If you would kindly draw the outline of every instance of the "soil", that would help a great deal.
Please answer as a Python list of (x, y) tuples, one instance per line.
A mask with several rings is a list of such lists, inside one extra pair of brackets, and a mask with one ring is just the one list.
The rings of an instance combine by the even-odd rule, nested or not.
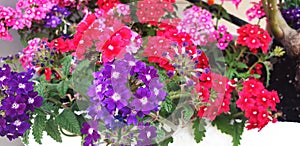
[[(279, 95), (281, 101), (280, 102), (277, 106), (278, 111), (284, 113), (281, 115), (283, 116), (278, 118), (279, 121), (283, 121), (300, 122), (300, 91), (297, 91), (294, 85), (295, 85), (296, 61), (290, 58), (286, 55), (285, 56), (278, 58), (272, 60), (273, 68), (271, 72), (270, 84), (268, 88), (268, 89), (273, 90), (273, 89), (277, 91)], [(277, 45), (281, 45), (275, 42), (273, 46)]]

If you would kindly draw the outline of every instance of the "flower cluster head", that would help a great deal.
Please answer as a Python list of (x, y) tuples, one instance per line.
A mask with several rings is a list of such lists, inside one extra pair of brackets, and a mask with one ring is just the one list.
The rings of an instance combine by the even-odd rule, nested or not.
[(214, 39), (214, 37), (217, 41), (217, 47), (222, 50), (226, 50), (225, 49), (228, 45), (233, 39), (233, 36), (228, 32), (227, 31), (227, 27), (224, 25), (220, 25), (218, 28), (218, 30), (215, 30), (212, 34), (212, 39)]
[(89, 93), (91, 97), (92, 106), (89, 109), (89, 114), (96, 119), (105, 121), (106, 124), (110, 124), (117, 119), (127, 124), (132, 124), (136, 125), (138, 121), (138, 118), (142, 118), (146, 115), (159, 110), (160, 103), (165, 100), (166, 93), (163, 89), (163, 84), (159, 82), (159, 77), (157, 73), (157, 69), (152, 66), (147, 66), (144, 62), (135, 60), (131, 55), (127, 54), (123, 60), (117, 60), (112, 63), (104, 63), (104, 68), (101, 69), (101, 71), (94, 73), (95, 80), (94, 81), (94, 85), (90, 88)]
[(277, 111), (276, 108), (276, 104), (280, 102), (279, 99), (278, 95), (276, 91), (270, 91), (266, 90), (262, 83), (259, 81), (255, 79), (249, 79), (244, 82), (243, 83), (243, 87), (242, 91), (238, 93), (240, 98), (236, 101), (237, 107), (238, 107), (243, 111), (245, 112), (245, 117), (249, 118), (248, 119), (246, 128), (248, 129), (252, 129), (257, 128), (260, 130), (265, 126), (271, 121), (276, 123), (276, 119), (272, 116), (272, 111)]
[(237, 44), (248, 47), (249, 48), (251, 52), (256, 53), (259, 51), (259, 47), (263, 53), (267, 53), (269, 44), (272, 40), (272, 39), (268, 33), (268, 32), (258, 26), (258, 25), (247, 24), (244, 26), (240, 27), (237, 31), (239, 35), (237, 39)]
[(54, 62), (54, 56), (56, 52), (56, 48), (52, 46), (51, 45), (47, 40), (47, 39), (34, 38), (28, 42), (28, 46), (27, 47), (23, 49), (22, 54), (20, 57), (20, 61), (24, 69), (28, 70), (29, 69), (36, 69), (40, 67), (45, 67), (53, 64)]
[(98, 0), (97, 3), (98, 7), (106, 12), (107, 12), (111, 9), (115, 7), (119, 2), (120, 4), (119, 0)]
[(77, 31), (73, 39), (72, 38), (73, 45), (75, 49), (74, 56), (81, 60), (84, 59), (84, 56), (87, 52), (87, 48), (92, 48), (93, 45), (97, 46), (95, 51), (102, 53), (102, 62), (109, 62), (116, 58), (120, 58), (124, 57), (124, 54), (128, 53), (133, 54), (131, 53), (136, 53), (142, 44), (142, 39), (137, 33), (133, 31), (119, 20), (112, 14), (104, 14), (100, 18), (96, 19), (96, 14), (88, 14), (82, 22), (80, 22), (76, 29)]
[(231, 95), (232, 91), (236, 89), (235, 81), (234, 80), (230, 80), (226, 77), (219, 74), (213, 73), (203, 73), (200, 78), (200, 82), (195, 85), (196, 89), (199, 96), (199, 100), (201, 101), (202, 105), (200, 105), (198, 111), (198, 115), (200, 118), (204, 118), (204, 117), (210, 120), (214, 120), (215, 119), (217, 115), (219, 115), (223, 113), (228, 113), (230, 109), (230, 105)]
[(281, 12), (284, 18), (289, 25), (295, 29), (299, 29), (300, 27), (300, 8), (289, 8), (291, 9), (286, 9)]
[(0, 25), (0, 39), (12, 40), (11, 36), (8, 32), (8, 28), (12, 28), (17, 30), (20, 29), (24, 29), (25, 27), (30, 28), (32, 24), (33, 21), (37, 21), (37, 22), (45, 18), (47, 13), (51, 10), (54, 5), (58, 4), (58, 0), (47, 1), (43, 0), (19, 0), (17, 4), (15, 9), (8, 7), (6, 7), (0, 6), (0, 20), (1, 18)]
[(174, 11), (173, 3), (174, 5), (175, 1), (173, 0), (140, 0), (142, 1), (138, 1), (136, 14), (138, 17), (139, 22), (144, 23), (148, 23), (153, 25), (157, 25), (160, 20), (165, 14), (166, 12), (173, 13)]
[(68, 17), (71, 13), (68, 9), (64, 7), (54, 6), (51, 10), (51, 12), (47, 13), (45, 19), (44, 17), (45, 25), (43, 25), (47, 28), (55, 28), (60, 24), (62, 23), (62, 19), (65, 17)]
[(252, 5), (253, 3), (253, 7), (252, 7), (246, 11), (246, 14), (249, 21), (250, 21), (256, 18), (260, 19), (261, 18), (264, 16), (265, 16), (265, 15), (262, 5), (262, 1), (258, 1), (260, 2), (251, 2)]
[(210, 37), (215, 30), (213, 21), (212, 16), (212, 14), (208, 11), (199, 7), (195, 6), (192, 6), (192, 7), (188, 9), (183, 12), (183, 16), (182, 20), (177, 27), (180, 32), (185, 32), (189, 34), (192, 38), (193, 42), (195, 45), (204, 46), (209, 42), (215, 41), (215, 39)]
[(1, 94), (0, 92), (1, 101), (0, 112), (1, 110), (0, 123), (0, 136), (7, 136), (11, 140), (23, 135), (30, 127), (29, 118), (29, 112), (33, 112), (35, 108), (41, 107), (42, 103), (42, 97), (38, 96), (38, 93), (34, 91), (34, 82), (28, 81), (34, 76), (34, 71), (30, 70), (27, 72), (13, 72), (9, 66), (5, 64), (0, 69), (0, 82)]

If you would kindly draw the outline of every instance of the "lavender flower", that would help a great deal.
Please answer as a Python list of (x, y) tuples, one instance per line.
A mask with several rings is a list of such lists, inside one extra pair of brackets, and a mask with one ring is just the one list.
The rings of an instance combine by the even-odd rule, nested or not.
[[(143, 62), (135, 60), (131, 55), (127, 54), (123, 60), (117, 60), (113, 63), (105, 63), (103, 68), (98, 72), (94, 73), (94, 85), (90, 88), (88, 93), (90, 97), (91, 105), (88, 109), (89, 110), (89, 114), (92, 118), (104, 121), (108, 125), (113, 126), (115, 121), (121, 122), (125, 122), (127, 124), (132, 124), (136, 125), (138, 122), (138, 118), (142, 118), (151, 112), (155, 112), (158, 111), (161, 101), (165, 100), (166, 93), (163, 89), (163, 84), (159, 82), (157, 71), (154, 67), (148, 66)], [(109, 117), (108, 112), (110, 115)]]

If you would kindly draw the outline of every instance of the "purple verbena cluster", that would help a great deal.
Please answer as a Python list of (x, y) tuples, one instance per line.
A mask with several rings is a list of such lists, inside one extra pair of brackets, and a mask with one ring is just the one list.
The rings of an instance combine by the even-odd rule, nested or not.
[(33, 112), (35, 108), (42, 106), (42, 97), (37, 95), (39, 93), (34, 91), (34, 82), (28, 81), (35, 75), (33, 70), (26, 72), (15, 72), (11, 71), (11, 69), (8, 65), (4, 65), (0, 69), (0, 87), (1, 91), (0, 96), (1, 100), (0, 113), (1, 111), (0, 120), (0, 136), (7, 136), (7, 138), (11, 140), (16, 138), (20, 136), (23, 136), (26, 130), (30, 128), (29, 117), (29, 112)]
[(56, 28), (59, 24), (63, 23), (62, 22), (63, 17), (68, 17), (71, 13), (68, 9), (64, 7), (54, 6), (51, 10), (51, 12), (47, 13), (45, 19), (44, 17), (45, 25), (43, 25), (47, 28)]
[(291, 8), (289, 9), (283, 10), (282, 13), (283, 16), (286, 21), (289, 25), (295, 29), (300, 29), (300, 8)]
[(147, 66), (144, 62), (135, 60), (132, 56), (127, 54), (123, 60), (117, 60), (113, 63), (105, 63), (103, 68), (98, 72), (94, 73), (94, 84), (89, 90), (89, 96), (91, 96), (91, 100), (92, 104), (89, 108), (89, 114), (93, 119), (100, 120), (104, 121), (106, 125), (111, 125), (117, 120), (125, 123), (129, 125), (132, 124), (136, 126), (138, 122), (138, 118), (142, 118), (151, 112), (155, 112), (159, 110), (160, 103), (165, 100), (166, 93), (163, 89), (163, 84), (159, 82), (159, 77), (155, 68), (151, 66)]

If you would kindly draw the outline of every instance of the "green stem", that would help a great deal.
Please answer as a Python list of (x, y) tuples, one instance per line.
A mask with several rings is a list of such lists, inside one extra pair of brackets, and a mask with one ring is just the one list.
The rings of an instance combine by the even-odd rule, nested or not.
[(216, 23), (216, 27), (218, 27), (219, 20), (222, 18), (217, 18), (220, 17), (221, 11), (222, 5), (223, 7), (224, 2), (222, 2), (218, 8), (218, 10)]
[(243, 115), (245, 113), (243, 112), (239, 112), (234, 114), (230, 117), (233, 119), (234, 119)]
[(242, 49), (239, 54), (237, 58), (235, 59), (238, 61), (242, 55), (246, 50), (247, 48), (246, 47), (242, 47)]

